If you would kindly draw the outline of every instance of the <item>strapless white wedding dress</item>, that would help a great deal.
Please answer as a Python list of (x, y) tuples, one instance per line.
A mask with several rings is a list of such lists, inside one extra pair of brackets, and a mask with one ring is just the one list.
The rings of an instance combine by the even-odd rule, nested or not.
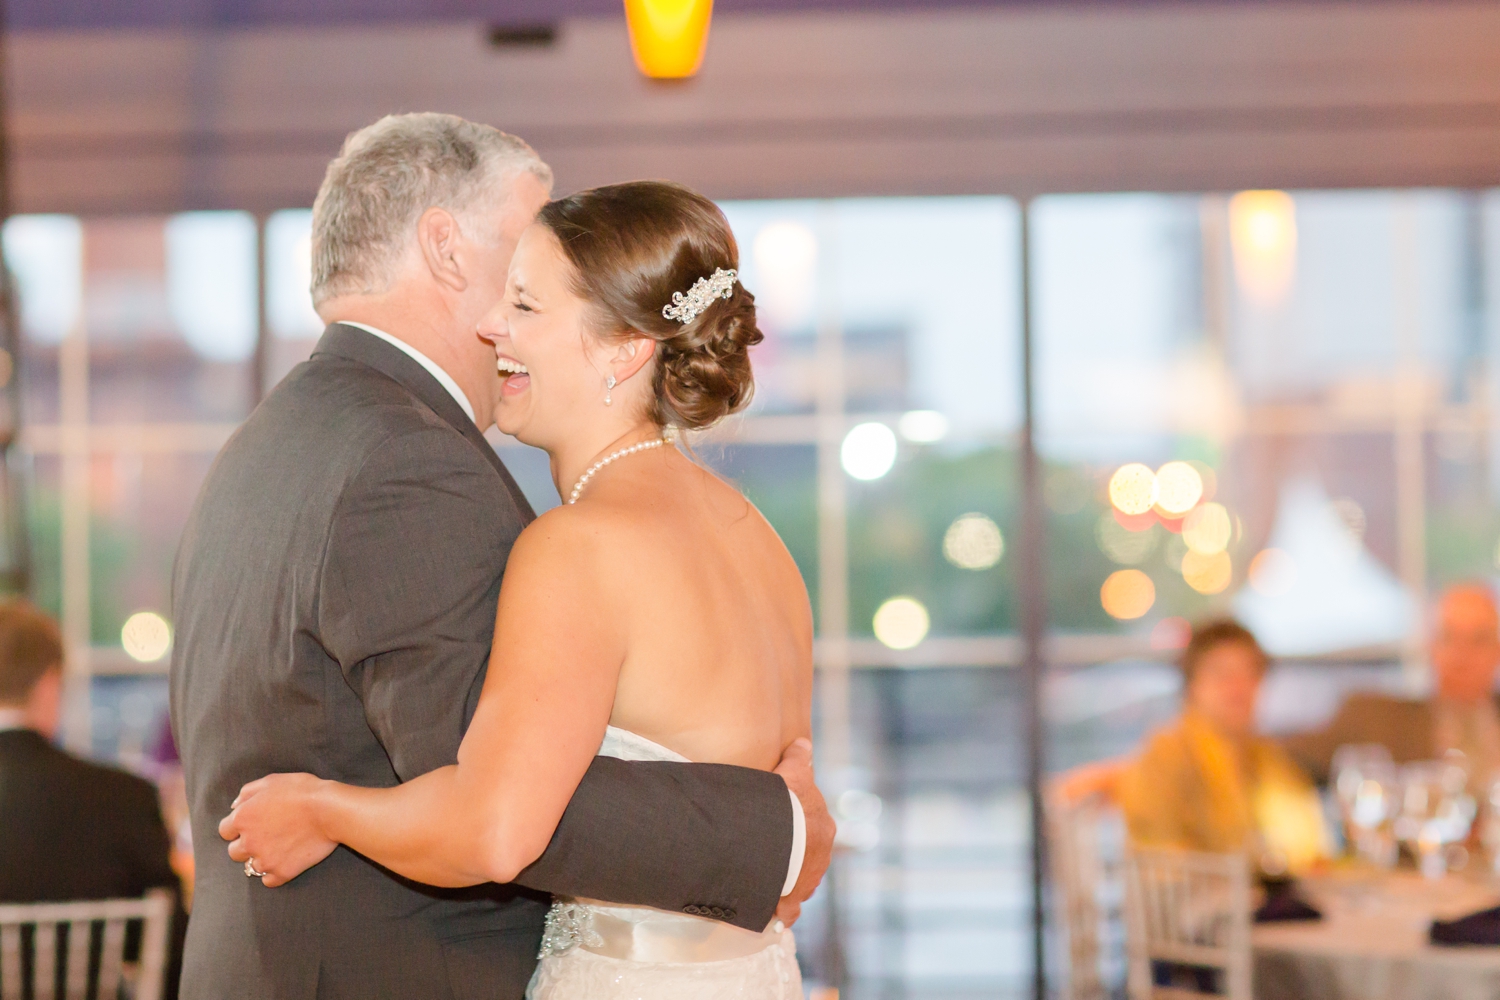
[[(775, 919), (765, 931), (757, 933), (707, 918), (642, 906), (611, 904), (583, 899), (558, 899), (549, 913), (539, 964), (526, 993), (529, 1000), (802, 1000), (802, 989), (792, 932)], [(608, 727), (599, 754), (620, 759), (687, 762), (683, 756), (629, 731)]]

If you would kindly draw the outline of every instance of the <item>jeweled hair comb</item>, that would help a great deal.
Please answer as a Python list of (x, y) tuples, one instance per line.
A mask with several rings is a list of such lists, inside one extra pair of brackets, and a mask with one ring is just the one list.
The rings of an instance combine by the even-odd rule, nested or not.
[(698, 279), (687, 293), (674, 292), (671, 303), (663, 307), (662, 313), (665, 318), (676, 320), (683, 324), (689, 323), (711, 305), (714, 300), (720, 298), (727, 299), (731, 297), (737, 277), (737, 270), (718, 268), (711, 276)]

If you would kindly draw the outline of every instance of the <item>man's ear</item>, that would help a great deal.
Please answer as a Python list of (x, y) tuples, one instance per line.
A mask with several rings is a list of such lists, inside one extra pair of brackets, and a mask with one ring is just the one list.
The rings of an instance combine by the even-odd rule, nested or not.
[(424, 263), (434, 279), (454, 292), (463, 292), (467, 286), (467, 279), (459, 262), (457, 252), (462, 233), (455, 217), (445, 209), (438, 207), (427, 208), (417, 222), (417, 242)]
[(649, 337), (636, 335), (620, 343), (614, 356), (611, 360), (611, 369), (618, 381), (624, 382), (641, 370), (654, 356), (657, 342)]

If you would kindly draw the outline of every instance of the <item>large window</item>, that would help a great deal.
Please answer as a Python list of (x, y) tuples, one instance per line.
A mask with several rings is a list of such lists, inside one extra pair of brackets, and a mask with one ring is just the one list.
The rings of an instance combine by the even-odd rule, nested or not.
[(757, 295), (767, 339), (756, 355), (758, 398), (751, 411), (706, 441), (702, 454), (737, 481), (775, 523), (803, 568), (818, 620), (817, 731), (821, 782), (840, 819), (844, 853), (798, 931), (811, 979), (843, 982), (851, 996), (991, 994), (1024, 989), (1029, 981), (1025, 796), (1019, 701), (1011, 671), (1017, 583), (1006, 556), (1017, 518), (1017, 449), (1021, 417), (1018, 205), (1007, 199), (930, 199), (727, 204), (742, 251), (745, 284)]
[(23, 445), (35, 457), (30, 499), (33, 597), (61, 618), (69, 645), (71, 692), (65, 730), (70, 744), (108, 756), (141, 752), (159, 739), (166, 693), (161, 680), (90, 685), (89, 678), (160, 674), (166, 665), (170, 569), (179, 532), (213, 455), (253, 406), (259, 323), (255, 220), (244, 213), (216, 212), (157, 217), (81, 220), (53, 215), (11, 218), (4, 231), (5, 256), (18, 286), (23, 339)]
[[(1240, 615), (1281, 659), (1262, 707), (1270, 730), (1315, 723), (1350, 685), (1420, 686), (1420, 623), (1428, 593), (1448, 580), (1496, 573), (1500, 532), (1500, 378), (1500, 198), (1442, 191), (1050, 196), (1028, 204), (1036, 437), (1047, 516), (1046, 766), (1052, 770), (1126, 750), (1177, 707), (1173, 657), (1191, 620), (1222, 612)], [(691, 442), (699, 457), (743, 487), (781, 533), (805, 575), (818, 624), (816, 721), (821, 779), (840, 819), (842, 851), (799, 929), (809, 980), (841, 982), (850, 997), (1022, 995), (1030, 990), (1030, 854), (1021, 601), (1028, 585), (1016, 572), (1023, 490), (1022, 205), (1000, 197), (726, 203), (768, 339), (755, 352), (758, 392), (749, 411)], [(309, 353), (321, 330), (307, 298), (309, 213), (296, 209), (261, 218), (230, 212), (127, 219), (13, 218), (4, 229), (5, 256), (20, 287), (34, 597), (64, 620), (72, 658), (69, 741), (130, 764), (162, 731), (170, 566), (185, 515), (214, 454), (263, 392)], [(491, 434), (538, 510), (557, 503), (544, 455)]]
[(1039, 440), (1049, 479), (1049, 615), (1062, 640), (1049, 669), (1050, 769), (1124, 752), (1177, 710), (1180, 680), (1167, 661), (1186, 639), (1189, 620), (1233, 614), (1252, 628), (1277, 660), (1260, 703), (1261, 726), (1271, 732), (1305, 729), (1326, 719), (1351, 687), (1381, 687), (1417, 695), (1428, 684), (1421, 636), (1429, 596), (1447, 583), (1497, 574), (1496, 397), (1500, 230), (1494, 197), (1451, 191), (1244, 192), (1230, 196), (1089, 195), (1040, 198), (1033, 205)]
[[(1293, 674), (1307, 662), (1386, 664), (1386, 684), (1421, 685), (1420, 625), (1428, 592), (1450, 581), (1495, 573), (1497, 527), (1494, 421), (1496, 328), (1486, 289), (1494, 285), (1495, 203), (1469, 193), (1421, 192), (1246, 192), (1231, 197), (1059, 196), (1034, 203), (1040, 441), (1052, 478), (1077, 489), (1052, 504), (1052, 619), (1059, 628), (1114, 632), (1122, 638), (1114, 654), (1171, 650), (1182, 642), (1184, 621), (1213, 613), (1236, 613)], [(1300, 680), (1325, 690), (1311, 699), (1270, 698), (1264, 707), (1269, 728), (1294, 728), (1327, 709), (1337, 668)]]

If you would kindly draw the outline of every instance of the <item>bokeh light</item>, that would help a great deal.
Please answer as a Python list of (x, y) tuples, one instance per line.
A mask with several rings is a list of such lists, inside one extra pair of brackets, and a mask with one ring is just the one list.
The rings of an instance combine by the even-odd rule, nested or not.
[(1295, 275), (1297, 232), (1294, 199), (1283, 191), (1260, 190), (1239, 192), (1229, 200), (1230, 238), (1236, 276), (1240, 290), (1251, 301), (1263, 307), (1278, 306), (1286, 297)]
[(898, 429), (901, 436), (910, 441), (918, 443), (933, 443), (941, 440), (949, 433), (949, 419), (940, 412), (932, 410), (913, 410), (905, 413), (898, 419)]
[(172, 638), (170, 625), (161, 615), (150, 611), (142, 611), (131, 615), (122, 626), (121, 643), (126, 653), (138, 662), (153, 662), (161, 660), (170, 649)]
[(1210, 502), (1197, 507), (1184, 520), (1182, 527), (1182, 537), (1190, 551), (1204, 555), (1212, 555), (1226, 551), (1233, 535), (1233, 523), (1228, 511), (1223, 505)]
[(1155, 599), (1155, 588), (1153, 582), (1144, 572), (1134, 569), (1125, 569), (1114, 572), (1105, 580), (1100, 593), (1101, 604), (1106, 613), (1119, 620), (1133, 620), (1144, 616), (1153, 606)]
[(967, 513), (954, 520), (945, 533), (943, 541), (943, 552), (948, 561), (959, 568), (976, 571), (990, 568), (1000, 563), (1004, 550), (1004, 541), (1000, 528), (992, 519), (981, 513)]
[(894, 464), (897, 454), (898, 445), (895, 433), (884, 423), (871, 422), (859, 424), (850, 430), (843, 441), (840, 454), (842, 467), (853, 478), (864, 481), (879, 479), (888, 473)]
[(1175, 461), (1164, 464), (1155, 474), (1157, 489), (1157, 505), (1170, 518), (1180, 518), (1194, 508), (1202, 498), (1204, 486), (1202, 478), (1197, 469), (1187, 462)]
[(880, 606), (873, 617), (873, 630), (877, 639), (887, 647), (900, 650), (913, 648), (925, 638), (930, 626), (930, 616), (922, 603), (911, 597), (900, 596), (889, 599)]
[(1267, 548), (1258, 553), (1252, 560), (1249, 567), (1249, 583), (1253, 589), (1268, 596), (1277, 596), (1287, 593), (1295, 583), (1297, 575), (1297, 567), (1294, 559), (1285, 551), (1273, 548)]
[(1128, 515), (1142, 515), (1150, 511), (1158, 502), (1158, 487), (1155, 473), (1148, 467), (1139, 463), (1130, 463), (1119, 468), (1110, 479), (1108, 491), (1111, 504), (1122, 513)]
[(1129, 566), (1142, 564), (1155, 550), (1161, 534), (1152, 523), (1147, 525), (1145, 530), (1132, 530), (1119, 522), (1113, 513), (1105, 513), (1097, 520), (1095, 532), (1096, 541), (1104, 555), (1117, 564)]
[(1232, 579), (1233, 572), (1231, 559), (1227, 552), (1220, 551), (1209, 554), (1189, 550), (1182, 558), (1181, 571), (1186, 583), (1197, 592), (1208, 595), (1217, 594), (1227, 589)]

